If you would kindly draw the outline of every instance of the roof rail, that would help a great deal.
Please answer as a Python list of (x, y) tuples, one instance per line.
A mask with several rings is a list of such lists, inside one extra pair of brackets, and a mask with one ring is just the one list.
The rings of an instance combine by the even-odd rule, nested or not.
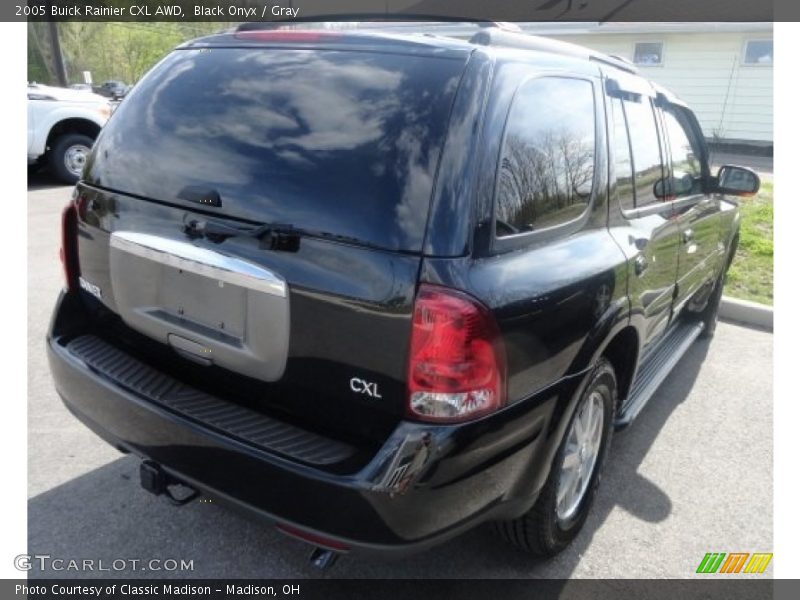
[(638, 73), (638, 69), (631, 63), (624, 59), (594, 51), (582, 46), (538, 36), (504, 30), (498, 28), (486, 27), (470, 38), (470, 43), (487, 46), (513, 48), (547, 52), (597, 61), (620, 69), (630, 73)]
[(311, 17), (302, 17), (269, 21), (262, 21), (242, 22), (234, 27), (234, 31), (254, 31), (284, 28), (301, 28), (310, 24), (329, 23), (353, 24), (353, 28), (366, 27), (372, 28), (383, 23), (387, 25), (419, 22), (427, 24), (435, 23), (452, 24), (462, 23), (472, 25), (478, 28), (494, 28), (511, 32), (522, 32), (521, 28), (516, 23), (493, 21), (467, 21), (455, 18), (448, 19), (440, 17), (432, 17), (424, 15), (376, 13), (353, 13), (345, 14), (318, 15)]
[(630, 66), (632, 68), (636, 68), (635, 64), (630, 60), (622, 56), (615, 54), (608, 54), (607, 56), (616, 60), (621, 61), (626, 64)]
[(479, 21), (474, 23), (476, 26), (482, 28), (495, 28), (506, 31), (511, 32), (518, 33), (522, 33), (523, 31), (517, 24), (512, 22), (490, 21)]

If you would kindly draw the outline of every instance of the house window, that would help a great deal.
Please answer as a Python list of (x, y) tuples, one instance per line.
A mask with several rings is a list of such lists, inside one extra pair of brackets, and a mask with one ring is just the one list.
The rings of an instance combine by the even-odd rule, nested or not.
[(744, 64), (753, 65), (773, 65), (773, 40), (750, 40), (746, 42), (744, 56)]
[(636, 42), (634, 49), (634, 57), (633, 62), (638, 65), (651, 66), (663, 64), (663, 42)]

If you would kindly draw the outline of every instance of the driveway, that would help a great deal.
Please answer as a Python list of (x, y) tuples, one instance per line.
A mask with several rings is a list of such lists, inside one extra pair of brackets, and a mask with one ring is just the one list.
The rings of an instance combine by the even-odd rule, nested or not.
[(736, 165), (748, 167), (757, 172), (763, 181), (767, 181), (772, 182), (774, 177), (773, 170), (773, 157), (769, 156), (758, 156), (750, 154), (742, 154), (711, 150), (710, 155), (711, 170), (714, 175), (721, 165)]
[[(630, 429), (616, 435), (596, 504), (582, 534), (566, 552), (550, 562), (538, 562), (509, 548), (485, 526), (436, 548), (402, 561), (343, 558), (324, 576), (362, 578), (446, 577), (450, 578), (691, 577), (706, 552), (772, 552), (772, 516), (772, 335), (723, 323), (712, 342), (696, 342)], [(71, 191), (40, 176), (31, 184), (28, 197), (29, 323), (29, 446), (28, 450), (29, 552), (68, 559), (95, 558), (109, 564), (116, 559), (181, 559), (194, 561), (192, 573), (129, 570), (107, 573), (65, 571), (43, 573), (48, 576), (148, 576), (190, 575), (194, 577), (318, 577), (322, 574), (307, 565), (308, 547), (277, 532), (273, 527), (251, 521), (212, 503), (196, 502), (179, 509), (139, 489), (137, 459), (121, 455), (98, 439), (67, 412), (52, 388), (44, 351), (45, 329), (62, 280), (58, 254), (60, 212)], [(31, 578), (44, 574), (30, 571)]]

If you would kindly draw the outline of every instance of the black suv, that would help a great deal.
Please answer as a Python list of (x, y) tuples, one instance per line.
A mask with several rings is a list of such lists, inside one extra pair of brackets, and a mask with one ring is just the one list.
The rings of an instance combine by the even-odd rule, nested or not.
[(552, 556), (577, 536), (593, 500), (613, 430), (630, 424), (695, 337), (712, 334), (726, 270), (736, 250), (739, 213), (731, 196), (754, 194), (760, 183), (753, 171), (728, 165), (712, 176), (703, 135), (691, 110), (673, 95), (643, 79), (625, 61), (573, 46), (486, 27), (468, 41), (364, 32), (266, 30), (249, 27), (184, 44), (156, 66), (133, 90), (103, 129), (63, 218), (63, 258), (67, 285), (58, 302), (47, 341), (54, 382), (66, 405), (82, 422), (119, 449), (141, 457), (144, 488), (179, 499), (180, 484), (271, 521), (283, 532), (314, 544), (322, 563), (336, 552), (404, 552), (422, 549), (488, 520), (524, 550)]

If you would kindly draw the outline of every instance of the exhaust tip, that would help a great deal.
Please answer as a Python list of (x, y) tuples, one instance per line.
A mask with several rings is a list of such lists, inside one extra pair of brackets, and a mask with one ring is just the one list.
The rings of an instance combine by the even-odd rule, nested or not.
[(334, 565), (339, 558), (340, 554), (332, 550), (319, 547), (315, 547), (311, 553), (309, 559), (311, 565), (321, 570), (328, 570)]

